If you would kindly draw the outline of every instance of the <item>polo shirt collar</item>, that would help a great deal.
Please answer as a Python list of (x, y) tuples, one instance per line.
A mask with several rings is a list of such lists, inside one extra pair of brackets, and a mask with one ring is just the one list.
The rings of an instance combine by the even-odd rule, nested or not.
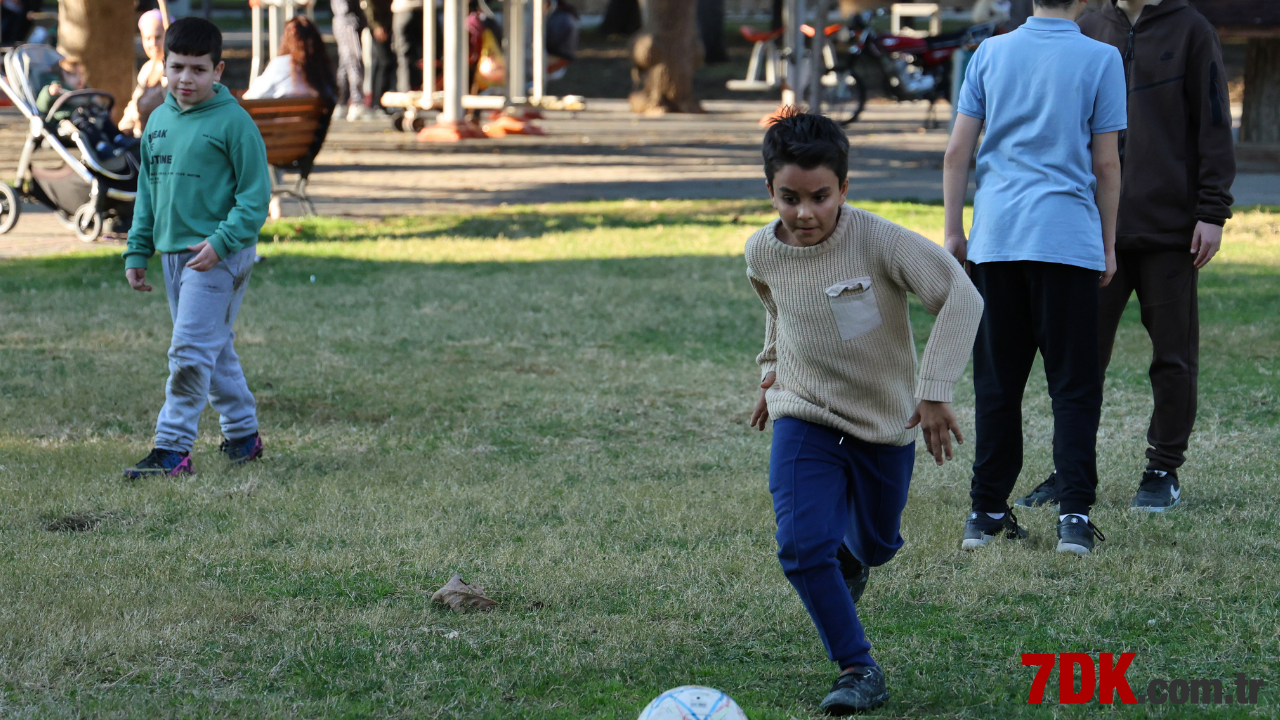
[(1034, 17), (1034, 16), (1027, 19), (1023, 26), (1030, 30), (1052, 32), (1080, 32), (1079, 25), (1073, 21), (1061, 18)]

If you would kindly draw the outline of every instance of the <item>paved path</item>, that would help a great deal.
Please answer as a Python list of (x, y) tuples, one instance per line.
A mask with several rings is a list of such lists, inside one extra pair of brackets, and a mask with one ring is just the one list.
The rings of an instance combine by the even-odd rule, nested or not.
[[(774, 107), (767, 102), (707, 101), (705, 115), (644, 118), (633, 115), (622, 100), (592, 100), (586, 113), (550, 113), (541, 124), (549, 134), (438, 145), (416, 143), (412, 134), (389, 130), (386, 123), (336, 121), (312, 177), (311, 191), (320, 214), (365, 217), (437, 213), (515, 204), (601, 199), (732, 198), (765, 196), (758, 148), (763, 133), (756, 121)], [(941, 198), (941, 162), (948, 136), (944, 130), (920, 131), (926, 108), (922, 104), (871, 103), (860, 121), (851, 126), (850, 198), (859, 199)], [(85, 247), (49, 213), (29, 206), (14, 232), (0, 238), (0, 257), (50, 253)], [(1235, 186), (1239, 204), (1280, 204), (1280, 175), (1241, 175)], [(12, 173), (5, 149), (15, 140), (12, 118), (0, 112), (0, 169)], [(286, 203), (285, 213), (298, 212), (297, 206)]]

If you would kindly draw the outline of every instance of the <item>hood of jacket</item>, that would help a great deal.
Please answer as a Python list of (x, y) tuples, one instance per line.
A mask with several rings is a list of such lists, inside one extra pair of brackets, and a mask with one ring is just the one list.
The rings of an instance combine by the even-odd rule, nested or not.
[[(1149, 5), (1145, 6), (1139, 16), (1138, 21), (1135, 27), (1154, 22), (1159, 18), (1179, 12), (1191, 7), (1188, 0), (1164, 0), (1157, 5)], [(1131, 24), (1126, 13), (1118, 7), (1118, 0), (1110, 0), (1109, 4), (1098, 11), (1109, 21), (1113, 22), (1120, 26), (1127, 32)]]
[(169, 93), (164, 103), (177, 113), (191, 115), (201, 114), (211, 112), (228, 105), (238, 105), (237, 101), (226, 87), (219, 83), (213, 83), (214, 94), (210, 98), (196, 105), (185, 110), (181, 108), (173, 92)]

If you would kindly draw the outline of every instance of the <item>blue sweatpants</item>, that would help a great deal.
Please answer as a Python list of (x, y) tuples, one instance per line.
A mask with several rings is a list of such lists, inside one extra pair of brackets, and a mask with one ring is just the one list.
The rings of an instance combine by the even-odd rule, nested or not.
[(887, 563), (904, 543), (899, 531), (915, 457), (914, 443), (903, 446), (879, 445), (862, 441), (820, 424), (785, 417), (775, 420), (770, 473), (770, 489), (774, 503), (781, 566), (810, 614), (831, 659), (842, 667), (875, 665), (854, 604), (842, 576), (836, 554), (842, 541), (862, 564), (873, 567)]

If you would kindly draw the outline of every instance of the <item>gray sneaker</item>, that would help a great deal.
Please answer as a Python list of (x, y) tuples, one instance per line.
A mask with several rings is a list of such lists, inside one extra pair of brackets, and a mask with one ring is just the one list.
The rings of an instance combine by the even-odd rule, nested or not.
[(1180, 486), (1176, 473), (1156, 470), (1145, 470), (1141, 483), (1132, 503), (1132, 509), (1153, 512), (1162, 512), (1179, 504), (1180, 500)]
[(1105, 537), (1091, 521), (1083, 520), (1080, 516), (1072, 514), (1067, 516), (1057, 524), (1057, 533), (1059, 540), (1057, 547), (1057, 552), (1067, 552), (1082, 556), (1091, 554), (1094, 548), (1094, 539), (1105, 541)]
[(837, 557), (842, 575), (854, 603), (857, 604), (864, 592), (869, 578), (869, 567), (860, 563), (842, 541), (837, 551)]
[(1014, 514), (1010, 508), (1001, 519), (992, 519), (986, 512), (972, 511), (966, 519), (962, 541), (962, 549), (967, 551), (976, 550), (987, 545), (995, 538), (1016, 539), (1024, 539), (1028, 537), (1028, 531), (1020, 526)]
[(1056, 505), (1059, 501), (1058, 495), (1056, 471), (1048, 476), (1045, 481), (1036, 486), (1027, 496), (1015, 500), (1014, 505), (1021, 507), (1037, 507), (1045, 505)]
[(886, 688), (883, 671), (877, 666), (870, 667), (856, 667), (850, 672), (840, 675), (836, 680), (829, 694), (825, 697), (820, 706), (821, 710), (831, 716), (843, 716), (876, 708), (883, 704), (889, 699), (890, 695)]

